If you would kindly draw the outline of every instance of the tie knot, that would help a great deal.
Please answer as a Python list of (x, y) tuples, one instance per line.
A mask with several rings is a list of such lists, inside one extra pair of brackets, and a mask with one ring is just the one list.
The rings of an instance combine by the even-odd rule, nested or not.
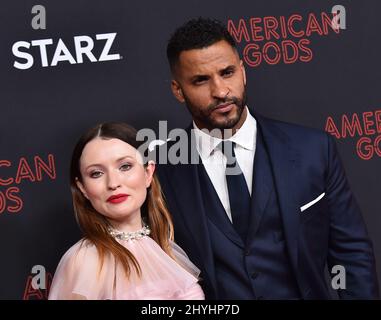
[(234, 167), (236, 163), (236, 158), (234, 149), (236, 144), (235, 142), (229, 140), (225, 140), (220, 143), (219, 146), (222, 152), (225, 156), (227, 160), (227, 167)]

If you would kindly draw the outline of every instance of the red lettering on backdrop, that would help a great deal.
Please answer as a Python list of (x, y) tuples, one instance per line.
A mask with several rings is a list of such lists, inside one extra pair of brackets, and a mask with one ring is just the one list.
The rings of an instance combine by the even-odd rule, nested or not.
[(381, 157), (381, 110), (377, 110), (371, 111), (364, 112), (360, 115), (356, 113), (349, 115), (343, 114), (341, 117), (341, 123), (337, 124), (331, 116), (327, 117), (325, 131), (334, 136), (338, 139), (343, 138), (352, 138), (359, 137), (356, 143), (356, 152), (359, 157), (364, 160), (369, 160), (376, 156)]
[(378, 156), (381, 157), (381, 135), (380, 135), (375, 139), (374, 143), (375, 151)]
[(238, 29), (236, 29), (234, 24), (232, 20), (229, 20), (228, 22), (228, 26), (227, 26), (229, 31), (235, 39), (237, 43), (240, 43), (242, 41), (242, 37), (243, 35), (246, 41), (247, 42), (251, 41), (250, 40), (248, 32), (244, 19), (240, 19), (238, 25)]
[(339, 131), (336, 126), (334, 121), (332, 117), (328, 117), (326, 122), (325, 131), (333, 135), (338, 139), (342, 138), (341, 137)]
[[(12, 184), (14, 180), (13, 178), (9, 178), (5, 180), (0, 178), (0, 186), (6, 186)], [(0, 160), (0, 167), (9, 167), (11, 166), (11, 162), (6, 160)]]
[(17, 172), (15, 181), (19, 184), (22, 179), (28, 179), (32, 182), (36, 181), (35, 180), (35, 178), (27, 161), (25, 158), (21, 158), (19, 163), (18, 170)]
[[(339, 34), (340, 30), (339, 28), (335, 28), (334, 25), (334, 23), (332, 23), (333, 19), (334, 18), (329, 17), (329, 15), (324, 12), (322, 12), (321, 15), (322, 21), (323, 33), (326, 35), (328, 35), (329, 31), (328, 32), (329, 28), (337, 34)], [(334, 15), (335, 17), (335, 14)]]
[(48, 166), (39, 156), (35, 156), (34, 158), (36, 175), (37, 176), (37, 180), (40, 181), (42, 180), (42, 171), (44, 171), (52, 180), (56, 179), (56, 173), (54, 159), (53, 155), (49, 154), (48, 157)]
[(347, 135), (347, 131), (351, 135), (349, 136), (354, 137), (356, 133), (361, 136), (362, 134), (362, 130), (358, 116), (355, 112), (352, 116), (352, 119), (350, 123), (347, 116), (348, 115), (343, 115), (342, 118), (342, 136), (344, 139)]
[(249, 67), (258, 67), (261, 63), (265, 62), (269, 65), (274, 65), (282, 62), (286, 64), (292, 64), (300, 61), (306, 63), (312, 60), (314, 55), (310, 47), (311, 43), (309, 37), (313, 35), (320, 36), (327, 36), (330, 31), (338, 34), (340, 30), (333, 24), (334, 14), (322, 12), (319, 16), (314, 13), (309, 13), (305, 16), (298, 14), (293, 14), (288, 17), (282, 16), (277, 17), (273, 16), (257, 17), (252, 17), (245, 20), (241, 18), (236, 23), (232, 20), (228, 20), (227, 25), (230, 33), (237, 43), (244, 42), (243, 51), (243, 60)]
[(291, 16), (288, 21), (288, 28), (291, 35), (295, 37), (302, 37), (305, 35), (304, 31), (300, 30), (301, 31), (296, 31), (294, 28), (294, 21), (299, 21), (299, 22), (303, 20), (302, 16), (298, 15), (299, 14), (295, 14)]
[(281, 16), (280, 19), (281, 32), (282, 36), (284, 39), (287, 38), (287, 32), (285, 18), (284, 16)]
[(280, 37), (276, 30), (277, 30), (278, 26), (278, 22), (276, 18), (271, 16), (269, 17), (265, 17), (263, 18), (265, 34), (265, 38), (268, 40), (272, 39), (272, 35), (275, 39), (279, 39)]
[(24, 291), (23, 300), (46, 300), (48, 299), (49, 291), (52, 281), (52, 275), (50, 272), (46, 272), (45, 280), (47, 288), (45, 289), (34, 289), (32, 283), (33, 277), (35, 276), (28, 276), (25, 289)]
[(15, 213), (20, 212), (23, 206), (23, 202), (21, 198), (14, 194), (18, 194), (20, 191), (21, 190), (17, 187), (10, 187), (6, 192), (6, 196), (8, 199), (9, 200), (15, 203), (13, 206), (9, 205), (8, 204), (7, 211), (11, 213)]
[(254, 67), (258, 66), (261, 63), (262, 59), (262, 54), (256, 50), (260, 49), (259, 48), (259, 45), (258, 45), (254, 43), (250, 43), (252, 44), (248, 44), (244, 49), (243, 53), (243, 57), (245, 61), (249, 66)]
[(376, 129), (378, 133), (381, 133), (381, 110), (377, 110), (376, 112), (375, 110), (375, 117), (376, 125)]
[[(267, 63), (271, 65), (277, 64), (280, 61), (281, 57), (281, 53), (279, 48), (276, 43), (272, 42), (267, 42), (263, 48), (263, 56)], [(270, 51), (274, 52), (271, 54), (269, 53), (270, 49), (273, 49)], [(273, 58), (271, 57), (272, 55), (273, 57)]]
[[(298, 46), (292, 41), (288, 40), (284, 40), (282, 43), (282, 50), (284, 57), (284, 62), (287, 64), (293, 63), (297, 60), (298, 56)], [(289, 50), (290, 48), (292, 52), (291, 56), (289, 56), (290, 50)]]
[(43, 300), (45, 296), (43, 292), (39, 289), (34, 289), (32, 284), (33, 276), (28, 276), (27, 281), (26, 287), (24, 293), (23, 300), (32, 300), (33, 298), (37, 300)]
[(3, 213), (6, 207), (6, 200), (5, 196), (1, 191), (0, 194), (0, 214)]
[(371, 112), (365, 112), (363, 113), (364, 131), (366, 135), (372, 135), (376, 133), (376, 131), (375, 130), (370, 128), (370, 126), (372, 126), (376, 123), (372, 120), (368, 118), (373, 117), (373, 113)]
[(253, 41), (263, 41), (264, 39), (265, 38), (261, 35), (257, 35), (264, 29), (260, 26), (255, 25), (257, 24), (260, 24), (262, 20), (261, 18), (251, 18), (250, 21), (251, 32)]
[(357, 153), (360, 158), (364, 160), (369, 160), (373, 157), (374, 151), (373, 147), (371, 144), (372, 140), (370, 138), (366, 137), (363, 137), (358, 140), (356, 148), (357, 148)]
[[(34, 162), (32, 167), (26, 157), (21, 157), (18, 161), (17, 166), (8, 160), (0, 160), (0, 214), (5, 212), (12, 213), (20, 212), (23, 207), (23, 201), (20, 195), (22, 189), (16, 186), (11, 186), (13, 183), (18, 184), (33, 183), (41, 181), (44, 179), (56, 180), (56, 170), (54, 156), (50, 153), (46, 159), (38, 155), (34, 156)], [(6, 189), (1, 189), (2, 186), (9, 187)], [(7, 171), (7, 174), (3, 173)]]
[(21, 190), (17, 187), (11, 187), (7, 189), (6, 188), (5, 192), (0, 191), (0, 214), (4, 212), (6, 210), (10, 213), (15, 213), (19, 212), (22, 208), (23, 206), (23, 202), (21, 198), (16, 195)]
[(315, 16), (312, 12), (311, 14), (310, 12), (307, 24), (306, 33), (307, 36), (309, 36), (313, 33), (311, 32), (316, 32), (320, 35), (324, 34), (323, 33)]
[(299, 59), (303, 62), (307, 62), (311, 61), (313, 57), (313, 53), (311, 49), (307, 46), (305, 46), (310, 44), (310, 40), (308, 39), (301, 39), (298, 44), (298, 46), (300, 49), (300, 51), (306, 53), (306, 56), (302, 56), (302, 54)]

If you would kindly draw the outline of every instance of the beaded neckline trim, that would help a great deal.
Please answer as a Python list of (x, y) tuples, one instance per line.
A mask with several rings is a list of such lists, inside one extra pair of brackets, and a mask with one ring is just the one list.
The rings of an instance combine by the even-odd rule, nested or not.
[(121, 240), (129, 241), (130, 240), (137, 240), (143, 238), (147, 236), (151, 233), (151, 231), (147, 225), (144, 225), (142, 229), (132, 232), (125, 232), (116, 230), (110, 227), (108, 229), (109, 234), (116, 239)]

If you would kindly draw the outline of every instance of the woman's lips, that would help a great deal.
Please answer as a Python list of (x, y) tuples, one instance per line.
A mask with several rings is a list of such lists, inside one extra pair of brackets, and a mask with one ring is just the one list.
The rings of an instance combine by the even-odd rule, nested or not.
[(119, 195), (114, 195), (109, 197), (107, 200), (107, 202), (114, 203), (112, 204), (117, 204), (122, 202), (126, 200), (127, 200), (128, 196), (127, 194), (117, 194)]

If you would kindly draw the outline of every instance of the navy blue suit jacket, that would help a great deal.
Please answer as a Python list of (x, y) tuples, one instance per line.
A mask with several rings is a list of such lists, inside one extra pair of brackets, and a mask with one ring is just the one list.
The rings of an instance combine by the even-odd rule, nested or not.
[[(333, 138), (325, 132), (296, 125), (268, 119), (254, 114), (267, 148), (273, 172), (283, 225), (287, 250), (300, 292), (306, 292), (307, 287), (309, 294), (305, 298), (322, 299), (330, 297), (324, 275), (326, 265), (331, 270), (334, 265), (344, 266), (346, 273), (346, 289), (338, 291), (340, 298), (369, 299), (378, 298), (379, 294), (373, 250), (361, 213), (348, 184)], [(197, 164), (158, 164), (159, 179), (170, 211), (173, 217), (175, 230), (175, 240), (186, 251), (190, 258), (201, 270), (202, 285), (207, 298), (212, 299), (217, 298), (214, 264), (206, 220), (205, 210), (200, 192)], [(323, 198), (301, 213), (301, 207), (325, 193)], [(254, 231), (258, 226), (251, 225), (248, 232)]]

